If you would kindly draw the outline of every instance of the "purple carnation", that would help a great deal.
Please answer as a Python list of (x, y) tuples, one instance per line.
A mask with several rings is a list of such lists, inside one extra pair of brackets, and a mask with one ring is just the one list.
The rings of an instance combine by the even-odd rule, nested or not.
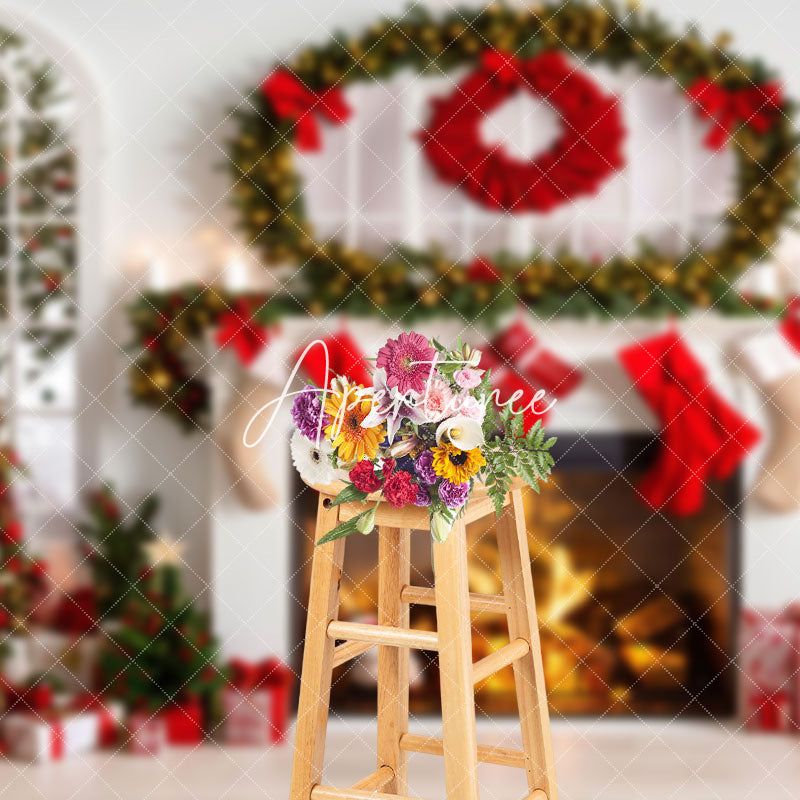
[(441, 499), (448, 508), (458, 508), (464, 505), (469, 495), (470, 490), (470, 486), (469, 482), (459, 483), (453, 483), (443, 479), (438, 488), (438, 492)]
[(420, 507), (427, 507), (431, 505), (431, 498), (428, 490), (425, 486), (418, 484), (417, 487), (417, 496), (413, 504)]
[(417, 458), (414, 465), (414, 469), (419, 479), (424, 483), (428, 485), (432, 485), (437, 481), (438, 477), (433, 469), (433, 454), (431, 450), (424, 450)]
[(307, 385), (294, 399), (291, 411), (293, 421), (302, 434), (310, 440), (316, 441), (320, 427), (320, 419), (322, 416), (322, 430), (329, 422), (329, 417), (322, 412), (321, 391), (312, 385)]

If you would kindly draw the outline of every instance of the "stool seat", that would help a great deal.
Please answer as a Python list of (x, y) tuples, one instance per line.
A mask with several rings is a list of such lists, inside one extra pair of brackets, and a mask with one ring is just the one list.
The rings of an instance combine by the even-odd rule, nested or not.
[[(412, 530), (426, 531), (430, 529), (429, 509), (423, 507), (407, 506), (401, 509), (394, 509), (385, 499), (381, 499), (376, 511), (375, 524), (379, 525), (406, 527)], [(481, 519), (494, 510), (494, 506), (484, 482), (475, 481), (463, 518), (466, 523)], [(362, 502), (344, 503), (340, 505), (339, 522), (344, 522), (360, 514), (370, 504), (375, 504), (381, 496), (379, 492), (373, 492)], [(311, 488), (315, 490), (330, 503), (330, 498), (335, 497), (350, 484), (339, 481), (323, 485), (305, 483)], [(506, 501), (506, 506), (510, 501), (511, 494), (514, 490), (521, 489), (527, 485), (519, 478), (515, 478), (512, 482)]]
[[(446, 542), (432, 542), (434, 588), (411, 585), (410, 538), (411, 530), (429, 530), (429, 509), (412, 506), (396, 509), (382, 499), (377, 505), (375, 521), (379, 538), (378, 571), (378, 622), (371, 625), (338, 620), (339, 592), (347, 536), (316, 545), (313, 556), (291, 785), (289, 800), (412, 800), (408, 798), (407, 755), (409, 751), (443, 756), (448, 800), (479, 800), (478, 761), (525, 769), (529, 789), (524, 800), (558, 800), (543, 668), (522, 497), (525, 484), (517, 478), (505, 498), (503, 509), (495, 524), (503, 585), (503, 596), (476, 595), (469, 592), (466, 524), (496, 512), (485, 485), (475, 484), (465, 511), (458, 517)], [(325, 785), (322, 781), (325, 741), (333, 669), (374, 647), (378, 648), (377, 770), (345, 789)], [(508, 665), (513, 666), (523, 745), (522, 751), (478, 744), (475, 725), (474, 686)], [(408, 732), (409, 649), (417, 648), (438, 654), (444, 734), (441, 739), (413, 735)], [(473, 664), (470, 612), (475, 610), (506, 615), (510, 642)], [(332, 503), (347, 483), (336, 483), (313, 487), (319, 494), (315, 541), (365, 509), (364, 502)], [(409, 628), (411, 604), (435, 606), (437, 625), (436, 632)], [(367, 497), (367, 503), (377, 503), (379, 492)]]

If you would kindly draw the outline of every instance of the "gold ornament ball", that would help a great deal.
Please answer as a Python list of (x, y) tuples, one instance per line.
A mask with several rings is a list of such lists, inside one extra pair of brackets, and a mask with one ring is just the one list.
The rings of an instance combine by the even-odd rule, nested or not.
[(460, 39), (460, 44), (462, 49), (465, 53), (472, 54), (478, 53), (482, 50), (483, 46), (480, 40), (474, 36), (470, 35), (466, 35)]
[(172, 376), (168, 371), (162, 368), (156, 368), (149, 373), (150, 382), (159, 389), (166, 392), (172, 386)]
[(433, 288), (429, 288), (421, 295), (420, 301), (423, 305), (427, 307), (431, 307), (435, 305), (439, 302), (439, 296), (437, 291)]

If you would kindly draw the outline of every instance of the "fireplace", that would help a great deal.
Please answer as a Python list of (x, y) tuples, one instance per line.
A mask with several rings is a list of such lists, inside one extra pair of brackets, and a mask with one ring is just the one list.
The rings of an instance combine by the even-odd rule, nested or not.
[[(558, 715), (685, 715), (723, 717), (734, 714), (734, 652), (740, 581), (740, 475), (712, 485), (704, 511), (684, 520), (652, 513), (636, 496), (635, 485), (654, 454), (656, 439), (643, 434), (614, 435), (560, 438), (555, 473), (539, 495), (525, 491), (526, 516), (548, 691), (553, 712)], [(348, 540), (341, 589), (341, 619), (375, 622), (377, 591), (377, 536), (352, 535)], [(297, 670), (300, 663), (315, 514), (314, 493), (300, 485), (296, 491), (295, 517), (305, 536), (298, 537), (294, 555), (297, 605), (293, 627)], [(366, 712), (375, 709), (375, 650), (336, 670), (330, 703), (335, 713)], [(492, 517), (469, 526), (471, 591), (496, 595), (502, 591)], [(412, 651), (410, 708), (415, 715), (436, 711), (440, 703), (435, 654)], [(512, 671), (508, 667), (476, 688), (477, 713), (493, 715), (516, 712)], [(473, 656), (475, 661), (508, 641), (504, 617), (483, 613), (473, 616)], [(430, 543), (425, 533), (412, 534), (412, 583), (431, 586)], [(435, 630), (434, 608), (411, 606), (412, 627)]]

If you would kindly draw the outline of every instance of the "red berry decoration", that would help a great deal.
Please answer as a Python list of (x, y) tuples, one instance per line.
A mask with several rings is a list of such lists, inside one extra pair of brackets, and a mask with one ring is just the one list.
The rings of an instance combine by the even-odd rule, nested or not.
[[(434, 101), (431, 122), (421, 135), (424, 153), (440, 178), (461, 188), (483, 206), (518, 213), (534, 211), (546, 212), (576, 197), (596, 193), (603, 181), (625, 164), (623, 149), (625, 130), (618, 98), (605, 93), (593, 79), (574, 67), (561, 52), (549, 51), (526, 60), (496, 51), (487, 51), (482, 56), (479, 68), (462, 80), (451, 94)], [(486, 116), (516, 93), (525, 90), (541, 98), (560, 116), (562, 132), (550, 148), (529, 161), (508, 154), (503, 147), (484, 143), (481, 138), (480, 127)]]

